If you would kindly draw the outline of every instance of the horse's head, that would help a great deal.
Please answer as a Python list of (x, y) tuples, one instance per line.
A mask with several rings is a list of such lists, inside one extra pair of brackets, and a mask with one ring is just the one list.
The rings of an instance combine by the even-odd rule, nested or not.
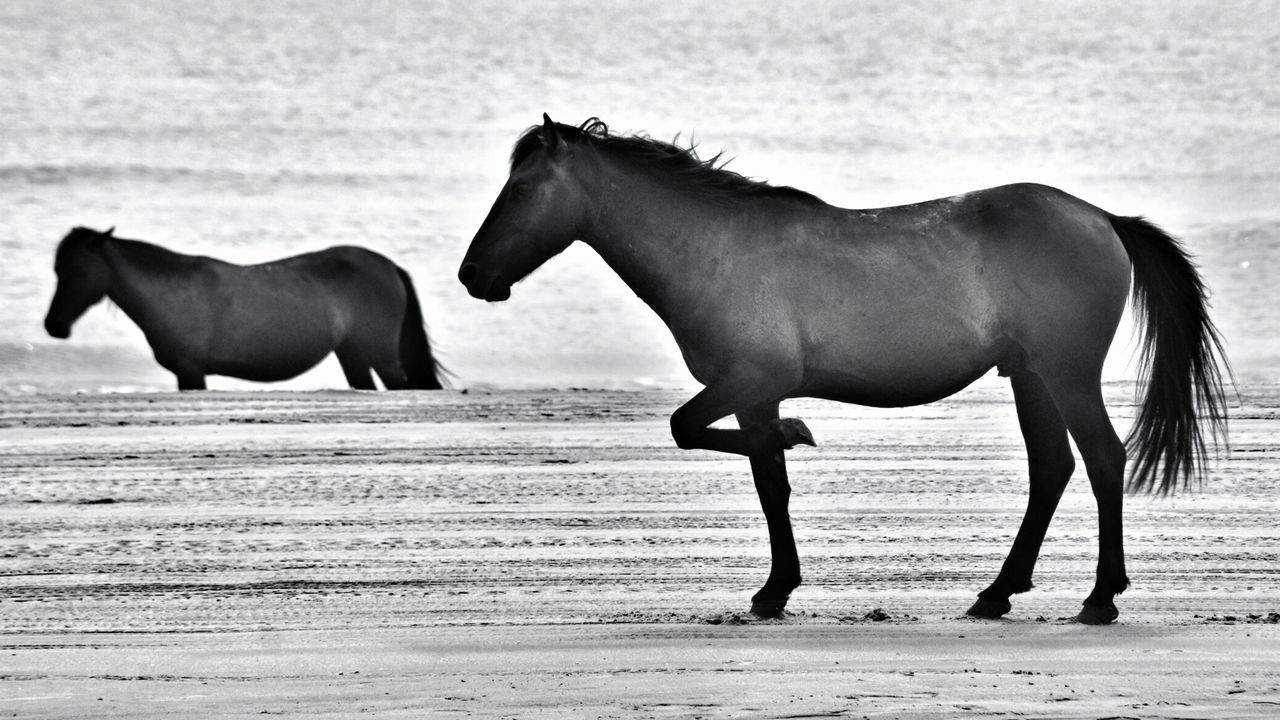
[(570, 245), (580, 232), (586, 213), (587, 201), (574, 170), (573, 157), (584, 150), (580, 143), (567, 141), (557, 126), (544, 114), (544, 125), (529, 130), (516, 145), (509, 178), (474, 238), (461, 264), (458, 277), (473, 297), (496, 303), (508, 299), (513, 285)]
[(103, 299), (109, 288), (111, 272), (102, 252), (106, 242), (113, 237), (114, 227), (104, 233), (80, 226), (70, 231), (59, 244), (55, 257), (54, 269), (58, 279), (57, 287), (45, 320), (45, 328), (51, 336), (62, 339), (69, 338), (72, 324), (90, 307)]

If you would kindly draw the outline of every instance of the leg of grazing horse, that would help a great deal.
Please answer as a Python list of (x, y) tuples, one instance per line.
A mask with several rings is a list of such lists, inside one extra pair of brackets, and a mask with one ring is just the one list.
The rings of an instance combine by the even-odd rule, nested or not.
[(372, 390), (376, 389), (368, 363), (359, 352), (348, 346), (344, 345), (338, 347), (335, 351), (350, 388), (358, 390)]
[(388, 390), (400, 390), (409, 389), (409, 381), (398, 361), (390, 364), (379, 363), (374, 369), (381, 380), (384, 387)]
[(1099, 557), (1095, 587), (1086, 599), (1077, 621), (1089, 624), (1108, 624), (1118, 616), (1113, 597), (1124, 591), (1130, 583), (1126, 573), (1122, 536), (1123, 478), (1126, 456), (1124, 445), (1114, 430), (1102, 399), (1101, 388), (1096, 376), (1092, 376), (1088, 382), (1064, 382), (1046, 377), (1046, 382), (1084, 461), (1099, 513)]
[(179, 391), (189, 391), (206, 390), (206, 379), (204, 374), (196, 372), (184, 372), (182, 373), (175, 373), (177, 379)]
[[(783, 611), (792, 591), (801, 584), (799, 560), (788, 511), (790, 488), (785, 464), (784, 449), (755, 452), (749, 456), (755, 486), (768, 527), (771, 553), (771, 569), (766, 583), (752, 598), (752, 613), (765, 617), (775, 617)], [(778, 419), (778, 403), (770, 403), (736, 415), (740, 428), (763, 427)]]
[[(381, 380), (384, 388), (388, 390), (402, 390), (410, 388), (410, 382), (400, 356), (400, 333), (398, 327), (394, 327), (385, 332), (367, 335), (360, 341), (361, 355), (373, 369)], [(350, 339), (346, 344), (354, 344), (356, 340)]]
[(1009, 596), (1031, 589), (1033, 571), (1046, 532), (1061, 496), (1074, 469), (1074, 461), (1065, 425), (1058, 410), (1039, 376), (1024, 370), (1014, 374), (1011, 379), (1018, 416), (1028, 455), (1030, 486), (1028, 504), (1021, 526), (1006, 560), (994, 582), (979, 594), (979, 600), (967, 611), (970, 616), (992, 618), (1002, 616), (1010, 610)]
[(373, 367), (386, 390), (402, 390), (410, 388), (410, 383), (407, 375), (401, 363), (397, 347), (393, 347), (388, 350), (380, 351), (373, 361)]

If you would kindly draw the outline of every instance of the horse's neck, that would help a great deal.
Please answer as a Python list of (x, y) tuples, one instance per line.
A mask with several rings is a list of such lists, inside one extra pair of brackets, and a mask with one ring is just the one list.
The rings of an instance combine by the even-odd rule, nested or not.
[(104, 245), (103, 253), (112, 271), (112, 279), (106, 296), (145, 331), (156, 316), (179, 309), (178, 298), (188, 280), (194, 258), (143, 242), (120, 239), (113, 239)]
[(673, 313), (699, 305), (708, 294), (716, 292), (713, 284), (719, 266), (730, 256), (742, 252), (736, 243), (743, 240), (741, 231), (734, 228), (743, 211), (733, 207), (706, 201), (663, 185), (651, 178), (609, 177), (607, 169), (599, 192), (594, 193), (598, 206), (583, 238), (639, 297), (643, 300), (669, 325)]

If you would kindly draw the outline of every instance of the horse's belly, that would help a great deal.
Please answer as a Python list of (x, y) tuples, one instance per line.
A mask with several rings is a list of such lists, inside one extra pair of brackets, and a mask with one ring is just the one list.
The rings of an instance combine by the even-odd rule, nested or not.
[(302, 353), (295, 351), (290, 353), (262, 353), (242, 352), (233, 357), (226, 357), (212, 363), (208, 373), (259, 382), (273, 382), (287, 380), (298, 376), (318, 365), (327, 355), (328, 351)]
[(316, 366), (333, 350), (335, 342), (327, 328), (311, 327), (295, 317), (290, 323), (245, 326), (223, 333), (210, 353), (209, 373), (261, 382), (272, 382), (293, 378)]
[(989, 367), (960, 374), (937, 375), (928, 377), (906, 377), (888, 381), (884, 378), (873, 378), (845, 372), (819, 372), (808, 378), (801, 392), (797, 396), (810, 397), (873, 407), (908, 407), (937, 401), (955, 394), (975, 381), (988, 371)]
[(881, 338), (879, 342), (859, 347), (830, 348), (810, 356), (806, 365), (803, 395), (876, 407), (905, 407), (936, 401), (954, 394), (978, 379), (1010, 354), (1011, 347), (1007, 341), (989, 340), (977, 335), (966, 334), (949, 336), (915, 336), (909, 341)]

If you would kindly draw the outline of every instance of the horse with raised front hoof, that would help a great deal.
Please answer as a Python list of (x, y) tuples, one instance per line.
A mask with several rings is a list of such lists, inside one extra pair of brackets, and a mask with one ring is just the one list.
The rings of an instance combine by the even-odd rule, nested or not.
[[(574, 128), (544, 118), (514, 145), (508, 178), (460, 264), (459, 279), (473, 297), (493, 302), (509, 299), (512, 286), (577, 239), (589, 245), (669, 327), (694, 378), (706, 386), (670, 418), (676, 445), (747, 456), (770, 535), (771, 570), (752, 603), (754, 613), (771, 616), (781, 613), (802, 576), (790, 522), (785, 450), (814, 440), (801, 420), (779, 418), (779, 403), (787, 398), (811, 397), (879, 407), (911, 406), (946, 398), (994, 368), (1009, 378), (1029, 460), (1030, 494), (1021, 528), (995, 581), (981, 592), (969, 615), (996, 618), (1011, 611), (1011, 596), (1032, 588), (1032, 573), (1049, 523), (1075, 466), (1069, 438), (1075, 439), (1097, 503), (1100, 550), (1095, 582), (1076, 620), (1101, 625), (1117, 619), (1114, 597), (1129, 586), (1123, 549), (1122, 514), (1126, 461), (1133, 460), (1127, 489), (1166, 494), (1203, 476), (1206, 438), (1226, 437), (1222, 344), (1208, 313), (1203, 281), (1180, 243), (1143, 218), (1116, 216), (1053, 187), (1013, 184), (900, 207), (852, 211), (830, 206), (809, 193), (745, 178), (683, 148), (643, 136), (614, 134), (595, 117)], [(1145, 388), (1134, 425), (1123, 442), (1112, 426), (1101, 392), (1101, 369), (1131, 291), (1144, 331), (1141, 373)], [(711, 424), (734, 414), (740, 429), (711, 428)]]
[(150, 243), (115, 237), (113, 228), (103, 232), (77, 226), (62, 239), (55, 253), (55, 270), (59, 280), (44, 325), (54, 338), (69, 338), (73, 324), (90, 307), (107, 297), (141, 328), (159, 364), (176, 375), (179, 390), (205, 390), (207, 375), (221, 375), (262, 382), (288, 380), (314, 367), (331, 352), (336, 353), (350, 388), (375, 390), (371, 369), (388, 389), (438, 389), (442, 387), (425, 329), (417, 295), (408, 273), (386, 257), (361, 247), (341, 246), (246, 267), (207, 257), (181, 254)]

